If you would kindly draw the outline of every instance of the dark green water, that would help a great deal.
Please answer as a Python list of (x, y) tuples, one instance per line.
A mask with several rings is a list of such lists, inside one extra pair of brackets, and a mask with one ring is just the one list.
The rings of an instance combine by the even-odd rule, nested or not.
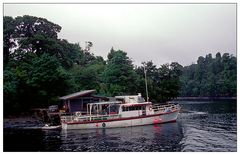
[(177, 122), (173, 123), (124, 128), (88, 130), (45, 130), (37, 130), (23, 129), (16, 127), (7, 126), (4, 130), (4, 151), (101, 151), (151, 151), (160, 151), (158, 152), (167, 151), (173, 152), (180, 151), (185, 151), (189, 152), (196, 151), (202, 151), (206, 152), (213, 151), (237, 151), (237, 126), (236, 101), (226, 102), (206, 102), (182, 101), (180, 104), (183, 110), (179, 115)]

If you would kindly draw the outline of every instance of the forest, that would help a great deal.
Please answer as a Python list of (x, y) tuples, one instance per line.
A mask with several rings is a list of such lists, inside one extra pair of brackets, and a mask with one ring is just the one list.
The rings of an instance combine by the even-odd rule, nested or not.
[(195, 64), (188, 66), (183, 66), (176, 62), (163, 64), (159, 67), (155, 66), (152, 61), (143, 62), (141, 66), (134, 65), (131, 59), (127, 56), (127, 52), (113, 47), (109, 50), (106, 61), (102, 56), (97, 56), (90, 50), (94, 44), (90, 41), (86, 42), (86, 46), (82, 47), (77, 43), (71, 43), (64, 39), (58, 38), (58, 34), (61, 30), (61, 26), (43, 18), (25, 15), (14, 18), (9, 16), (4, 16), (3, 21), (3, 77), (4, 83), (3, 87), (4, 93), (4, 115), (24, 111), (36, 107), (45, 107), (59, 102), (59, 97), (67, 94), (89, 89), (96, 89), (98, 95), (106, 96), (125, 95), (132, 95), (140, 93), (146, 98), (144, 72), (144, 65), (146, 69), (148, 89), (150, 101), (155, 102), (163, 102), (174, 99), (179, 96), (236, 96), (237, 86), (237, 62), (236, 57), (227, 53), (221, 54), (217, 53), (215, 59), (210, 53), (204, 57), (200, 56)]
[(189, 66), (185, 66), (182, 71), (182, 76), (180, 77), (181, 85), (181, 92), (180, 96), (185, 96), (192, 97), (190, 96), (213, 97), (236, 97), (237, 87), (237, 60), (235, 56), (228, 54), (230, 53), (225, 53), (222, 55), (218, 52), (214, 59), (211, 54), (207, 54), (204, 59), (204, 57), (200, 56), (197, 61), (197, 64), (193, 64)]

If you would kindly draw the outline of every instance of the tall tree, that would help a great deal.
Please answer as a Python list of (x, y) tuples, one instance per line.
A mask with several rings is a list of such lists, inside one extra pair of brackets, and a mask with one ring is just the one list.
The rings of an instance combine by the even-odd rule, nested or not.
[(135, 85), (136, 79), (136, 74), (133, 69), (133, 65), (132, 62), (128, 56), (127, 58), (127, 53), (124, 52), (120, 50), (115, 51), (114, 49), (111, 49), (110, 53), (108, 54), (108, 58), (106, 67), (103, 73), (103, 81), (105, 86), (103, 86), (103, 92), (104, 92), (108, 95), (116, 95), (131, 94), (135, 94), (136, 92), (136, 83)]
[(20, 110), (27, 109), (33, 106), (39, 106), (48, 105), (51, 103), (56, 103), (57, 96), (64, 94), (68, 88), (67, 75), (65, 68), (74, 63), (70, 60), (79, 52), (77, 46), (69, 43), (65, 40), (57, 39), (57, 33), (61, 30), (60, 26), (45, 19), (31, 16), (25, 16), (16, 18), (8, 17), (3, 17), (4, 25), (4, 106), (5, 112), (11, 112), (15, 110), (19, 111)]

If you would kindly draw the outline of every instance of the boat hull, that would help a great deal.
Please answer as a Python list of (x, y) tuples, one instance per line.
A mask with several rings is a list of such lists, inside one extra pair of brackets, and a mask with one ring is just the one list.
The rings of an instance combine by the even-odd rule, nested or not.
[(87, 129), (106, 128), (113, 128), (122, 127), (139, 126), (153, 124), (165, 123), (170, 122), (176, 121), (177, 118), (179, 113), (179, 110), (175, 110), (175, 111), (164, 113), (155, 114), (151, 115), (141, 116), (136, 117), (118, 118), (106, 120), (89, 121), (85, 122), (62, 122), (62, 129)]

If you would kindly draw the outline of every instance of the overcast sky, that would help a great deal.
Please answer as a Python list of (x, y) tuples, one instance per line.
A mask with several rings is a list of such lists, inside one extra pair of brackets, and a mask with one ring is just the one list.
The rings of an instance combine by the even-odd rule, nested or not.
[(106, 60), (106, 57), (111, 48), (120, 49), (128, 53), (128, 56), (132, 59), (134, 64), (140, 65), (142, 61), (147, 61), (152, 60), (154, 64), (159, 65), (175, 61), (185, 66), (196, 62), (198, 57), (211, 53), (215, 57), (216, 52), (227, 52), (236, 56), (236, 4), (4, 4), (4, 16), (15, 16), (29, 15), (41, 17), (48, 19), (48, 20), (61, 26), (62, 30), (59, 34), (59, 38), (67, 39), (70, 43), (80, 43), (83, 47), (85, 41), (93, 41), (93, 47), (91, 51), (96, 55), (103, 56)]

